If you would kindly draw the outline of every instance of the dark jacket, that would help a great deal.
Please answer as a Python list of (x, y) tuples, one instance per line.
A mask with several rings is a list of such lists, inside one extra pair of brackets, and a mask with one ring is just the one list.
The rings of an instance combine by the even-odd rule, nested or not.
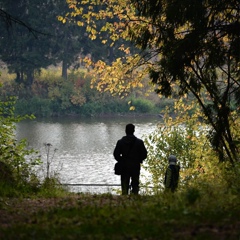
[(145, 160), (147, 156), (147, 151), (143, 142), (141, 139), (139, 139), (133, 135), (128, 135), (123, 137), (121, 138), (123, 139), (118, 140), (113, 154), (115, 159), (120, 162), (126, 162), (139, 163), (139, 164), (143, 162), (144, 158)]
[(169, 165), (166, 171), (165, 175), (164, 184), (166, 189), (171, 189), (172, 192), (174, 192), (178, 186), (179, 176), (180, 166), (178, 165)]

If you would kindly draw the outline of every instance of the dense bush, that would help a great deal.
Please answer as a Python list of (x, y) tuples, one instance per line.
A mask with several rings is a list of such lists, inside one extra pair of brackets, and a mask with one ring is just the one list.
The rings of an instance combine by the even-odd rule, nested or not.
[(37, 156), (37, 152), (33, 149), (28, 149), (27, 144), (25, 140), (17, 141), (15, 138), (15, 123), (18, 122), (27, 117), (32, 118), (32, 116), (27, 116), (23, 117), (19, 116), (15, 116), (14, 109), (15, 101), (14, 97), (7, 100), (9, 101), (0, 101), (0, 149), (1, 167), (2, 165), (1, 171), (5, 171), (1, 173), (2, 177), (0, 180), (0, 195), (8, 194), (13, 194), (17, 190), (22, 192), (30, 188), (34, 188), (35, 186), (32, 181), (35, 177), (34, 171), (31, 169), (36, 165), (40, 163), (40, 160)]
[(153, 113), (154, 111), (155, 106), (154, 103), (146, 99), (140, 98), (134, 98), (132, 99), (131, 100), (131, 105), (133, 105), (135, 110), (135, 112), (140, 113)]
[(28, 100), (26, 99), (19, 99), (16, 103), (16, 113), (25, 115), (26, 114), (32, 114), (36, 116), (40, 115), (46, 117), (44, 116), (49, 116), (53, 113), (52, 112), (58, 111), (58, 107), (54, 107), (54, 103), (49, 99), (45, 99), (37, 97), (34, 97)]
[(228, 191), (233, 191), (238, 194), (240, 193), (240, 183), (239, 176), (240, 172), (239, 163), (234, 166), (227, 162), (220, 163), (218, 156), (211, 144), (208, 137), (209, 133), (209, 126), (204, 123), (204, 117), (197, 104), (194, 102), (186, 104), (181, 100), (174, 105), (175, 113), (176, 118), (172, 118), (166, 110), (165, 114), (163, 118), (164, 122), (158, 126), (155, 132), (146, 137), (146, 143), (148, 150), (148, 156), (145, 167), (147, 169), (151, 176), (148, 180), (148, 184), (153, 184), (155, 192), (163, 189), (163, 183), (165, 171), (168, 164), (168, 155), (176, 155), (177, 158), (181, 167), (180, 176), (180, 182), (179, 189), (191, 189), (186, 191), (188, 191), (190, 195), (196, 195), (194, 188), (201, 192), (212, 191), (212, 194), (217, 194), (220, 190), (223, 194)]

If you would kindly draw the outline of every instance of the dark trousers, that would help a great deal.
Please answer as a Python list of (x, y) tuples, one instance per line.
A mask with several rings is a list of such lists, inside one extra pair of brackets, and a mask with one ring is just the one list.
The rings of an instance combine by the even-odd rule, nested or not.
[[(138, 195), (139, 191), (139, 186), (140, 168), (140, 164), (134, 164), (136, 165), (129, 166), (125, 166), (123, 170), (123, 172), (121, 176), (121, 181), (122, 195), (127, 195), (129, 194), (129, 190), (130, 186), (132, 188), (131, 191), (132, 194)], [(131, 178), (131, 182), (130, 184), (130, 180)]]

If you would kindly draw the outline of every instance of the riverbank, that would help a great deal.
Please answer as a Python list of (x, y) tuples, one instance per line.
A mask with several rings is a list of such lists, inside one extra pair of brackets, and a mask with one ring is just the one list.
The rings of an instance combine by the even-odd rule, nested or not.
[(164, 118), (163, 114), (159, 113), (136, 113), (133, 112), (129, 113), (109, 113), (93, 114), (89, 116), (87, 116), (79, 114), (73, 114), (59, 115), (48, 117), (35, 117), (38, 119), (57, 119), (66, 118), (75, 120), (76, 119), (114, 119), (119, 118), (119, 119), (123, 118), (134, 119), (139, 118), (144, 119), (155, 118), (161, 120)]
[(240, 220), (239, 222), (240, 209), (235, 207), (233, 208), (226, 203), (225, 207), (219, 206), (220, 202), (215, 202), (215, 206), (211, 205), (205, 205), (206, 202), (202, 202), (192, 205), (180, 201), (179, 195), (167, 197), (162, 195), (158, 196), (122, 196), (106, 194), (99, 195), (83, 194), (70, 194), (63, 197), (45, 198), (25, 198), (21, 199), (15, 198), (1, 199), (0, 206), (0, 239), (51, 239), (141, 239), (202, 239), (206, 240), (211, 239), (238, 239), (240, 235)]

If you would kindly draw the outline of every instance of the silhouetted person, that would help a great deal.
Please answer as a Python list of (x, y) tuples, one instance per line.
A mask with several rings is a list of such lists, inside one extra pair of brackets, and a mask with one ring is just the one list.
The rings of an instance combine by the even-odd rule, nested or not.
[(164, 182), (165, 188), (167, 191), (169, 190), (174, 193), (178, 186), (179, 176), (180, 167), (181, 166), (177, 165), (177, 160), (176, 156), (172, 155), (170, 155), (168, 159), (169, 163), (168, 167), (167, 168), (165, 173), (165, 177)]
[(119, 140), (118, 141), (115, 148), (113, 153), (114, 157), (117, 161), (121, 162), (123, 166), (123, 168), (121, 176), (121, 183), (122, 195), (127, 195), (129, 192), (129, 190), (130, 178), (131, 180), (132, 193), (137, 195), (139, 192), (139, 181), (141, 165), (141, 164), (145, 158), (146, 159), (147, 155), (147, 151), (146, 149), (143, 141), (134, 136), (135, 126), (132, 124), (127, 124), (125, 129), (126, 135)]

